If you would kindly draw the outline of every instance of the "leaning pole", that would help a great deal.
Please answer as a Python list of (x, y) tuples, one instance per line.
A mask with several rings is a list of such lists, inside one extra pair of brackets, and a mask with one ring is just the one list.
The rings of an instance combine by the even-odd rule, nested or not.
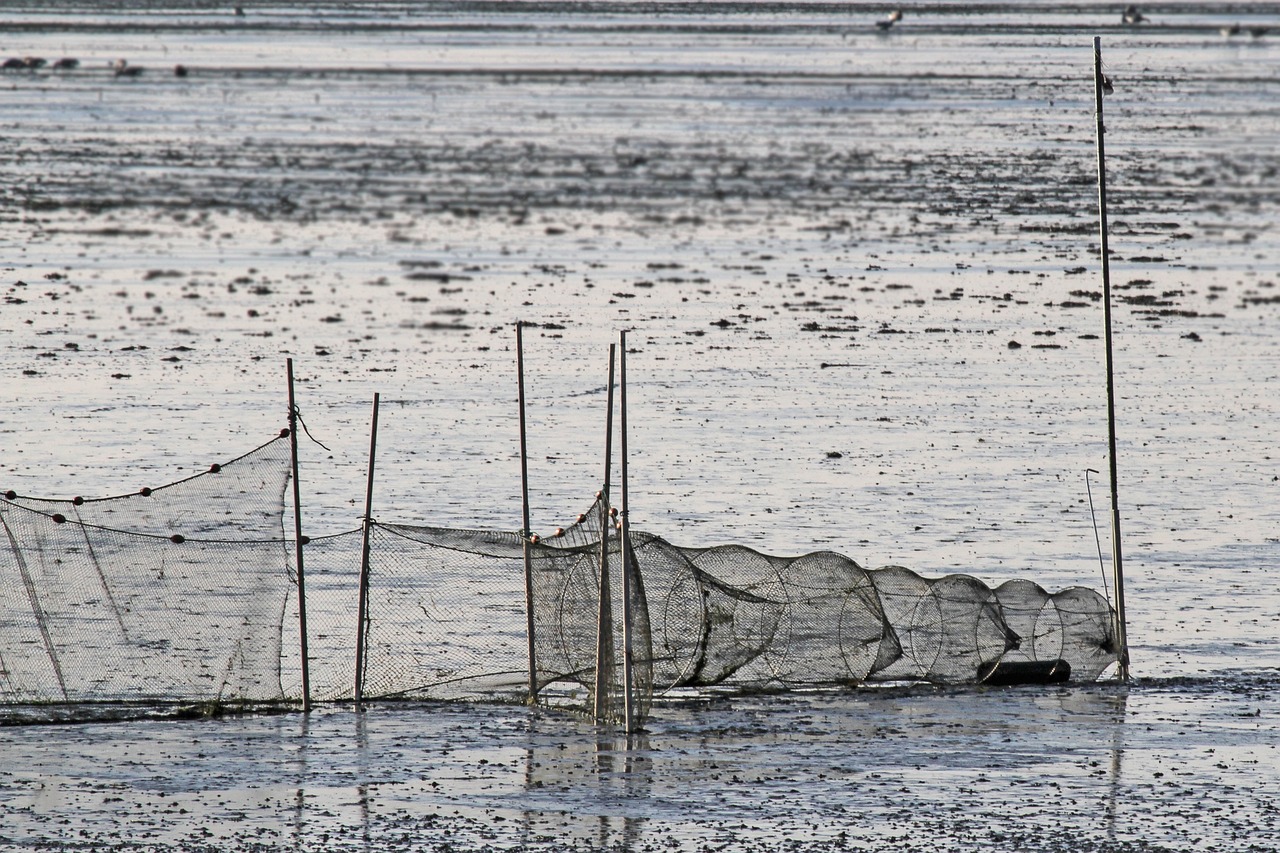
[(1108, 435), (1114, 584), (1116, 595), (1116, 637), (1118, 648), (1118, 675), (1121, 680), (1129, 680), (1129, 659), (1127, 638), (1118, 489), (1114, 370), (1112, 338), (1111, 289), (1110, 283), (1103, 107), (1103, 92), (1111, 85), (1102, 72), (1100, 37), (1094, 37), (1094, 68), (1098, 179), (1100, 249), (1104, 312)]

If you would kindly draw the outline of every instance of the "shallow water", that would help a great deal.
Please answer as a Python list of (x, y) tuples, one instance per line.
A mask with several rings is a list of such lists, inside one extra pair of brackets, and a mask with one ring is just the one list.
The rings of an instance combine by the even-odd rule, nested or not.
[[(1276, 4), (1182, 5), (1129, 29), (1109, 5), (931, 6), (878, 35), (876, 6), (556, 4), (487, 5), (253, 4), (245, 16), (169, 3), (127, 13), (89, 3), (8, 5), (0, 13), (4, 52), (81, 59), (75, 72), (3, 72), (0, 104), (4, 375), (0, 385), (0, 488), (38, 496), (113, 495), (180, 478), (260, 444), (285, 424), (284, 358), (295, 359), (303, 418), (322, 447), (303, 442), (304, 523), (312, 536), (356, 527), (363, 507), (371, 398), (382, 393), (375, 513), (381, 520), (516, 529), (521, 521), (513, 323), (541, 324), (525, 331), (534, 529), (552, 529), (585, 508), (601, 480), (606, 346), (627, 328), (632, 523), (686, 546), (738, 542), (779, 554), (831, 548), (870, 566), (899, 563), (929, 575), (965, 570), (990, 584), (1025, 576), (1048, 588), (1102, 584), (1089, 488), (1108, 553), (1106, 475), (1106, 435), (1097, 249), (1091, 36), (1098, 33), (1116, 93), (1106, 101), (1122, 519), (1135, 689), (1113, 734), (1143, 740), (1139, 716), (1168, 716), (1144, 772), (1208, 719), (1182, 707), (1234, 708), (1232, 683), (1260, 697), (1262, 732), (1280, 661), (1275, 440), (1280, 405), (1277, 318), (1280, 35), (1222, 37), (1219, 26), (1280, 24)], [(38, 742), (48, 798), (29, 802), (32, 845), (93, 771), (57, 772), (83, 738), (121, 738), (122, 726), (5, 731), (6, 746)], [(328, 749), (288, 717), (212, 724), (165, 723), (125, 730), (161, 775), (187, 763), (165, 740), (265, 725), (299, 751)], [(1224, 724), (1202, 745), (1262, 762), (1221, 797), (1258, 838), (1274, 819), (1275, 773)], [(810, 792), (819, 776), (785, 738), (792, 700), (760, 701), (750, 755)], [(613, 818), (647, 819), (653, 794), (570, 799), (574, 810), (606, 818), (605, 843), (657, 845), (652, 826), (631, 843)], [(287, 785), (260, 814), (271, 845), (321, 825), (289, 811), (305, 785)], [(416, 708), (320, 715), (319, 726), (368, 724), (377, 739), (420, 724)], [(1151, 778), (1128, 792), (1161, 814), (1222, 815)], [(1072, 794), (1075, 840), (1100, 847), (1101, 781)], [(1027, 823), (997, 792), (1039, 777), (994, 769), (967, 803)], [(513, 816), (495, 830), (475, 799), (449, 831), (498, 833), (494, 843), (530, 838)], [(945, 732), (878, 705), (888, 723), (943, 753)], [(800, 840), (794, 796), (751, 819)], [(577, 751), (594, 751), (591, 730), (554, 718), (535, 722)], [(911, 781), (925, 803), (955, 794), (955, 774), (922, 772)], [(527, 712), (450, 710), (459, 719), (529, 729)], [(681, 845), (716, 844), (715, 830), (664, 816)], [(223, 787), (240, 798), (275, 772), (252, 764)], [(334, 806), (333, 839), (358, 847), (360, 821)], [(1032, 708), (1034, 751), (1063, 713)], [(1212, 791), (1215, 770), (1195, 762), (1185, 787)], [(106, 66), (120, 56), (146, 69), (137, 79), (114, 78)], [(845, 787), (815, 822), (841, 827)], [(72, 829), (101, 832), (121, 816), (110, 808)], [(876, 699), (851, 699), (838, 725), (852, 725)], [(444, 829), (418, 820), (410, 837), (445, 843)], [(1115, 844), (1153, 828), (1133, 811)], [(857, 838), (903, 827), (884, 811)], [(409, 786), (395, 794), (419, 818), (423, 794)], [(671, 711), (669, 744), (695, 738)], [(1192, 843), (1170, 830), (1151, 838), (1176, 850)], [(194, 830), (194, 822), (174, 816), (168, 843)], [(487, 733), (471, 748), (501, 752), (508, 745)], [(991, 695), (961, 693), (980, 717)], [(929, 690), (906, 700), (928, 710), (938, 697)], [(126, 792), (150, 790), (140, 777), (124, 777)]]
[(980, 845), (1023, 850), (1271, 850), (1278, 819), (1273, 718), (1279, 709), (1273, 677), (1264, 681), (1140, 682), (1134, 685), (976, 690), (872, 690), (851, 696), (791, 695), (664, 707), (632, 743), (564, 716), (544, 716), (521, 708), (377, 704), (364, 713), (332, 709), (311, 714), (125, 725), (90, 724), (5, 730), (7, 762), (0, 802), (7, 819), (3, 837), (14, 845), (66, 850), (128, 838), (151, 849), (693, 849), (697, 848), (971, 850)]

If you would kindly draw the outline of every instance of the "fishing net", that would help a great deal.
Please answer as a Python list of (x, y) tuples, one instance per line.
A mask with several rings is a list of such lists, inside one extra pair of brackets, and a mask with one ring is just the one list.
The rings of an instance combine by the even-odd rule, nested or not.
[(1088, 682), (1117, 660), (1113, 610), (1097, 592), (1077, 587), (1050, 595), (1029, 581), (1009, 582), (995, 591), (971, 576), (958, 573), (930, 580), (898, 565), (868, 570), (836, 552), (816, 552), (793, 558), (766, 555), (737, 544), (701, 549), (680, 548), (656, 536), (640, 533), (633, 536), (638, 569), (647, 597), (654, 689), (725, 686), (741, 689), (784, 689), (899, 681), (956, 684), (988, 681), (1002, 664), (1002, 678), (1009, 679), (1012, 664), (1037, 665), (1022, 670), (1022, 677), (1048, 680), (1041, 671)]
[[(630, 645), (633, 714), (644, 715), (657, 694), (682, 689), (778, 690), (898, 682), (954, 684), (1024, 680), (1093, 680), (1116, 659), (1113, 612), (1101, 595), (1079, 587), (1052, 594), (1027, 581), (1011, 581), (994, 590), (965, 573), (927, 579), (899, 565), (867, 570), (837, 552), (816, 552), (796, 557), (771, 556), (739, 545), (684, 549), (650, 533), (632, 532), (626, 591), (614, 513), (598, 502), (573, 525), (549, 538), (525, 540), (520, 534), (376, 524), (371, 549), (365, 695), (520, 699), (528, 695), (528, 621), (521, 603), (525, 548), (529, 548), (536, 680), (541, 701), (612, 719), (622, 719), (625, 697), (624, 657)], [(623, 631), (629, 609), (630, 637)]]
[[(997, 683), (1020, 680), (1094, 680), (1117, 659), (1114, 613), (1102, 595), (1077, 586), (1052, 594), (1030, 581), (1010, 581), (993, 590), (969, 574), (925, 578), (901, 566), (866, 569), (829, 550), (781, 558), (736, 545), (684, 548), (653, 534), (633, 531), (623, 550), (616, 512), (600, 497), (574, 524), (545, 538), (489, 529), (470, 530), (371, 522), (361, 530), (305, 541), (310, 695), (317, 700), (350, 699), (359, 676), (361, 696), (525, 701), (533, 690), (541, 701), (604, 719), (644, 719), (655, 695), (674, 690), (778, 690), (884, 682)], [(0, 510), (0, 705), (93, 702), (274, 702), (303, 696), (295, 546), (283, 528), (291, 465), (290, 447), (283, 436), (184, 481), (109, 499), (38, 500), (7, 493)], [(358, 605), (365, 554), (367, 566), (363, 623)]]
[(148, 701), (274, 701), (281, 700), (282, 628), (294, 586), (289, 550), (281, 537), (285, 490), (290, 472), (290, 447), (282, 436), (237, 459), (180, 482), (115, 498), (56, 500), (26, 498), (8, 492), (0, 508), (0, 704)]
[(629, 637), (624, 636), (622, 564), (617, 533), (604, 538), (603, 597), (601, 531), (615, 530), (599, 502), (577, 524), (548, 539), (531, 541), (517, 533), (377, 523), (371, 527), (363, 681), (363, 696), (525, 700), (530, 692), (529, 622), (525, 605), (525, 552), (528, 548), (534, 633), (533, 654), (536, 688), (543, 702), (619, 720), (625, 709), (623, 670), (625, 645), (632, 644), (634, 713), (644, 715), (648, 706), (651, 654), (642, 595), (633, 570), (632, 602), (636, 605)]
[[(353, 694), (356, 663), (355, 654), (357, 631), (357, 593), (364, 537), (360, 528), (333, 535), (310, 538), (304, 547), (304, 563), (306, 598), (310, 697), (317, 701), (334, 701), (349, 700)], [(296, 700), (303, 695), (299, 655), (295, 654), (285, 656), (282, 668), (282, 682), (286, 696)], [(286, 617), (284, 628), (286, 650), (296, 651), (299, 643), (298, 613), (295, 606)]]

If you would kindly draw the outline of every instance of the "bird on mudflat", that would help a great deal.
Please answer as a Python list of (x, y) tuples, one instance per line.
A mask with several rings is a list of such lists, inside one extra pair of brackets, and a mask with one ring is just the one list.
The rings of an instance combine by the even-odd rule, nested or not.
[(888, 31), (894, 24), (902, 19), (903, 15), (902, 10), (895, 10), (886, 18), (875, 22), (875, 26), (881, 31)]
[(144, 70), (142, 67), (129, 65), (125, 59), (118, 59), (112, 65), (114, 76), (119, 77), (138, 77)]
[(55, 70), (72, 70), (78, 68), (80, 64), (78, 59), (68, 57), (64, 57), (57, 60), (52, 67)]
[(1240, 24), (1236, 23), (1220, 28), (1220, 32), (1223, 37), (1230, 38), (1239, 35), (1242, 31)]
[(1135, 25), (1148, 20), (1138, 9), (1136, 5), (1130, 4), (1122, 13), (1122, 23), (1131, 25)]
[(5, 60), (2, 67), (6, 70), (36, 70), (46, 65), (47, 61), (43, 58), (27, 56), (20, 58), (10, 58)]

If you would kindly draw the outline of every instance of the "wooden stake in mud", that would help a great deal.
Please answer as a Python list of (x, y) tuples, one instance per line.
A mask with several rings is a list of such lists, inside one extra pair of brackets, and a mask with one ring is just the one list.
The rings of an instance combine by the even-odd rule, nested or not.
[(610, 579), (609, 572), (609, 529), (612, 525), (610, 507), (614, 389), (615, 344), (610, 344), (609, 355), (604, 478), (599, 510), (600, 543), (598, 630), (594, 717), (597, 722), (602, 722), (609, 712), (609, 683), (614, 666), (614, 654)]
[(1099, 37), (1094, 37), (1094, 73), (1097, 140), (1101, 270), (1103, 282), (1107, 400), (1114, 585), (1116, 592), (1116, 636), (1118, 647), (1118, 675), (1121, 680), (1129, 680), (1129, 655), (1128, 651), (1123, 577), (1117, 465), (1117, 446), (1115, 422), (1115, 397), (1112, 336), (1111, 295), (1110, 282), (1103, 107), (1103, 92), (1111, 89), (1111, 83), (1103, 74)]
[(516, 333), (521, 474), (522, 502), (522, 524), (521, 535), (523, 542), (529, 671), (529, 704), (536, 704), (538, 691), (535, 644), (535, 626), (530, 509), (528, 491), (525, 387), (523, 361), (522, 322), (517, 321)]
[(358, 615), (356, 645), (355, 678), (353, 692), (354, 702), (358, 705), (362, 702), (366, 657), (367, 594), (369, 582), (370, 542), (373, 523), (372, 506), (380, 394), (374, 393), (366, 497), (365, 511), (363, 521), (363, 541), (358, 594)]
[(632, 634), (633, 620), (632, 597), (632, 573), (635, 569), (630, 546), (629, 529), (628, 478), (627, 393), (626, 370), (626, 331), (621, 331), (620, 336), (620, 398), (621, 508), (620, 553), (622, 557), (623, 644), (624, 719), (625, 729), (628, 734), (635, 732), (636, 724), (633, 693), (633, 673)]
[(305, 541), (302, 533), (298, 445), (298, 410), (295, 400), (293, 361), (290, 357), (287, 361), (287, 374), (290, 439), (291, 443), (296, 565), (299, 606), (299, 619), (303, 713), (311, 711), (309, 683), (309, 660), (303, 546)]

